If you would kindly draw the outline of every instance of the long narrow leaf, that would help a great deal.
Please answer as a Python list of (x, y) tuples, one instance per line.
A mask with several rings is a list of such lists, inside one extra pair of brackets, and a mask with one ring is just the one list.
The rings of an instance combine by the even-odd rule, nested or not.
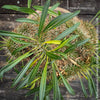
[(89, 41), (89, 39), (84, 39), (86, 40), (79, 41), (72, 45), (64, 51), (64, 53), (68, 53), (69, 52), (80, 46), (81, 46)]
[(24, 66), (24, 67), (17, 76), (12, 85), (13, 86), (14, 86), (21, 80), (28, 69), (35, 58), (37, 56), (34, 57), (28, 62), (26, 66)]
[(50, 51), (55, 51), (63, 47), (68, 45), (69, 43), (70, 42), (78, 37), (80, 35), (76, 35), (72, 36), (65, 40), (57, 47)]
[(74, 31), (80, 24), (81, 23), (78, 23), (76, 24), (71, 27), (67, 29), (55, 38), (55, 40), (59, 40), (62, 39)]
[(45, 28), (43, 31), (44, 33), (46, 30), (50, 30), (53, 29), (58, 26), (66, 22), (72, 18), (79, 14), (80, 11), (77, 11), (73, 13), (66, 13), (59, 16), (55, 18), (50, 22), (49, 23)]
[(35, 93), (34, 100), (37, 100), (37, 93)]
[(93, 22), (96, 17), (100, 15), (100, 9), (95, 16), (94, 16), (90, 22), (91, 24)]
[(3, 6), (2, 7), (2, 8), (14, 10), (19, 11), (17, 10), (21, 7), (18, 6), (12, 5), (5, 5)]
[(67, 55), (65, 53), (61, 52), (55, 51), (55, 53), (60, 54), (62, 57), (63, 55), (63, 58), (67, 59)]
[(51, 7), (50, 10), (55, 10), (60, 4), (61, 3), (57, 3)]
[(46, 52), (46, 54), (49, 58), (53, 59), (57, 59), (55, 60), (60, 59), (61, 59), (61, 57), (51, 52)]
[(87, 97), (87, 93), (83, 83), (80, 77), (79, 75), (79, 77), (82, 89), (83, 92), (85, 97)]
[(38, 13), (33, 10), (33, 9), (25, 7), (21, 7), (17, 9), (19, 10), (18, 11), (29, 14), (35, 14), (33, 13), (37, 14)]
[[(26, 96), (28, 96), (36, 92), (37, 94), (39, 91), (40, 87), (37, 87), (33, 89), (28, 92), (27, 92)], [(45, 94), (48, 95), (48, 94), (52, 88), (52, 85), (50, 84), (46, 86), (46, 90)]]
[[(58, 14), (52, 10), (50, 9), (48, 9), (48, 14), (58, 16)], [(38, 6), (36, 5), (32, 7), (35, 9), (41, 11), (43, 10), (43, 6)]]
[(0, 77), (2, 77), (4, 73), (10, 70), (11, 69), (22, 60), (28, 57), (34, 53), (26, 52), (28, 53), (26, 53), (23, 55), (19, 57), (18, 58), (7, 65), (0, 69)]
[(3, 36), (7, 36), (20, 38), (25, 38), (29, 39), (30, 38), (21, 34), (16, 33), (7, 31), (4, 31), (0, 30), (0, 35)]
[(30, 73), (21, 81), (22, 82), (18, 85), (17, 90), (18, 90), (22, 88), (27, 84), (29, 79)]
[(47, 72), (48, 59), (48, 57), (43, 71), (41, 80), (40, 85), (39, 98), (39, 100), (44, 100), (45, 94), (46, 84)]
[(29, 43), (28, 45), (24, 45), (15, 49), (12, 53), (12, 55), (14, 55), (20, 51), (24, 49), (29, 46), (31, 45)]
[[(32, 72), (32, 71), (25, 77), (24, 78), (18, 86), (17, 89), (18, 90), (22, 88), (27, 87), (25, 85), (29, 86), (30, 85), (39, 79), (41, 78), (38, 78), (33, 81), (32, 82), (31, 84), (27, 84), (30, 76)], [(32, 90), (33, 90), (33, 89), (32, 88)]]
[(40, 87), (37, 87), (27, 92), (26, 96), (30, 96), (32, 94), (36, 92), (38, 93)]
[(46, 96), (46, 100), (50, 100), (50, 97), (48, 96)]
[(31, 86), (30, 90), (31, 89), (34, 89), (35, 87), (36, 81), (37, 81), (42, 77), (38, 77), (34, 79), (30, 84), (26, 85), (26, 87)]
[(39, 22), (38, 21), (26, 18), (20, 18), (16, 19), (16, 21), (21, 22), (31, 23), (35, 24), (39, 24)]
[(45, 41), (44, 44), (46, 43), (49, 44), (59, 44), (63, 41), (59, 40), (52, 40), (48, 41)]
[(89, 41), (91, 39), (84, 39), (86, 40), (82, 40), (79, 44), (79, 41), (77, 47), (81, 46)]
[(32, 0), (28, 0), (28, 8), (32, 7), (31, 6)]
[[(70, 13), (67, 13), (63, 14), (55, 18), (51, 21), (49, 23), (45, 28), (43, 31), (44, 33), (46, 30), (50, 30), (50, 28), (54, 26), (56, 24), (57, 24), (62, 20), (68, 16), (70, 15)], [(54, 27), (54, 28), (55, 28), (56, 27)]]
[(39, 28), (38, 32), (38, 36), (40, 36), (40, 34), (43, 28), (46, 17), (47, 16), (48, 8), (50, 4), (50, 0), (48, 0), (44, 6), (40, 20)]
[(93, 93), (93, 90), (90, 77), (88, 76), (87, 75), (88, 79), (88, 84), (90, 95), (91, 97)]
[(31, 72), (28, 82), (29, 83), (31, 83), (35, 77), (38, 70), (42, 60), (41, 58), (36, 65)]
[(24, 13), (31, 14), (36, 13), (37, 14), (33, 9), (25, 7), (21, 7), (13, 5), (5, 5), (3, 6), (2, 7), (2, 8), (9, 9), (22, 12)]
[(48, 84), (46, 87), (45, 96), (49, 95), (49, 94), (53, 87), (52, 83)]
[(36, 85), (35, 81), (34, 84), (33, 82), (30, 88), (31, 89), (35, 88), (35, 83)]
[(96, 86), (91, 76), (89, 74), (89, 77), (91, 81), (92, 86), (94, 94), (95, 94), (96, 97), (97, 95), (96, 90)]
[(54, 64), (52, 64), (53, 72), (53, 91), (54, 97), (53, 95), (54, 99), (55, 100), (61, 100), (60, 93), (60, 92), (59, 86), (56, 74), (55, 68)]
[(65, 86), (69, 93), (73, 95), (75, 94), (74, 90), (72, 88), (65, 78), (63, 76), (57, 67), (55, 63), (55, 65), (60, 75)]
[(30, 42), (26, 42), (23, 40), (17, 39), (19, 38), (13, 38), (13, 37), (10, 39), (16, 43), (23, 44), (32, 44)]

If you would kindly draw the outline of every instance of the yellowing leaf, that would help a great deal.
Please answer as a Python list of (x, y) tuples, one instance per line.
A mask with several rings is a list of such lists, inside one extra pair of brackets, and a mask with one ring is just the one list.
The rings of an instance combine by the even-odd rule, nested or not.
[(30, 89), (32, 90), (35, 86), (35, 84), (34, 82)]
[(55, 51), (67, 45), (68, 45), (68, 43), (77, 38), (79, 35), (74, 35), (65, 40), (57, 47), (50, 51)]
[(63, 41), (59, 40), (52, 40), (48, 41), (44, 42), (44, 43), (53, 44), (59, 44)]

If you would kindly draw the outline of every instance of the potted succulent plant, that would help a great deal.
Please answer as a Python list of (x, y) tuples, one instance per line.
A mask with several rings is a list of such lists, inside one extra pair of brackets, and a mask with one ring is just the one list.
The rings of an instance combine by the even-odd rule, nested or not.
[(16, 28), (15, 28), (13, 32), (5, 31), (0, 30), (0, 35), (3, 40), (1, 46), (3, 50), (4, 48), (7, 52), (7, 54), (10, 58), (7, 65), (1, 68), (0, 71), (0, 78), (3, 78), (3, 74), (8, 71), (15, 67), (19, 62), (21, 62), (21, 66), (17, 66), (14, 71), (18, 74), (15, 79), (12, 85), (13, 88), (13, 86), (17, 86), (17, 90), (24, 88), (30, 88), (28, 93), (26, 94), (29, 95), (35, 93), (39, 96), (39, 100), (48, 100), (49, 93), (53, 88), (53, 99), (56, 100), (62, 100), (62, 96), (61, 95), (59, 86), (61, 85), (65, 86), (69, 93), (73, 95), (75, 94), (74, 90), (73, 90), (68, 81), (72, 79), (74, 77), (79, 77), (83, 92), (86, 97), (87, 97), (87, 93), (81, 78), (82, 77), (86, 78), (88, 83), (89, 90), (91, 95), (94, 93), (96, 96), (96, 87), (92, 77), (93, 74), (96, 73), (96, 62), (95, 58), (96, 50), (96, 42), (97, 36), (95, 26), (90, 22), (83, 21), (76, 17), (80, 12), (81, 11), (76, 11), (72, 13), (62, 8), (58, 7), (60, 3), (58, 3), (51, 7), (49, 7), (50, 3), (50, 0), (48, 0), (44, 6), (33, 6), (33, 8), (37, 10), (36, 11), (30, 8), (31, 6), (31, 1), (33, 0), (28, 0), (28, 8), (26, 7), (21, 7), (13, 5), (4, 5), (3, 8), (10, 9), (18, 11), (29, 14), (28, 18), (20, 18), (15, 20), (22, 23)]

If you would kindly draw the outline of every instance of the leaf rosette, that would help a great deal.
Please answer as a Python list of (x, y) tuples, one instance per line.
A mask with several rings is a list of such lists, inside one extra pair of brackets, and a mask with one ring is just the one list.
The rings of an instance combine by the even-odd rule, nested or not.
[[(91, 23), (84, 21), (81, 20), (76, 17), (79, 13), (81, 11), (76, 11), (72, 13), (66, 10), (59, 7), (58, 8), (59, 3), (58, 3), (53, 6), (49, 8), (50, 2), (50, 0), (48, 0), (44, 6), (34, 6), (32, 7), (38, 11), (36, 11), (30, 8), (32, 0), (28, 0), (28, 8), (24, 7), (20, 7), (11, 5), (6, 5), (2, 7), (4, 8), (19, 11), (25, 13), (32, 14), (25, 18), (21, 18), (15, 20), (23, 23), (17, 27), (13, 32), (4, 31), (0, 31), (0, 36), (5, 36), (9, 37), (7, 39), (3, 37), (1, 38), (5, 41), (3, 41), (2, 47), (6, 47), (7, 50), (10, 55), (10, 59), (9, 64), (0, 69), (0, 77), (3, 77), (3, 74), (11, 69), (20, 62), (22, 62), (21, 71), (17, 69), (15, 70), (18, 74), (15, 80), (14, 81), (12, 86), (14, 86), (20, 83), (17, 88), (18, 89), (24, 88), (28, 88), (32, 89), (26, 94), (29, 95), (33, 93), (33, 92), (37, 92), (39, 94), (39, 98), (40, 100), (44, 100), (52, 89), (53, 87), (54, 95), (54, 100), (61, 100), (61, 95), (60, 90), (58, 86), (63, 84), (67, 89), (70, 94), (74, 95), (75, 93), (68, 81), (68, 80), (72, 80), (73, 77), (79, 76), (83, 92), (86, 97), (88, 95), (87, 94), (81, 79), (80, 76), (82, 76), (88, 79), (89, 85), (89, 89), (94, 91), (95, 93), (95, 86), (91, 76), (91, 72), (93, 72), (92, 67), (94, 70), (95, 62), (95, 56), (94, 58), (96, 44), (95, 46), (97, 36), (95, 28)], [(36, 89), (33, 87), (37, 86), (37, 88)]]

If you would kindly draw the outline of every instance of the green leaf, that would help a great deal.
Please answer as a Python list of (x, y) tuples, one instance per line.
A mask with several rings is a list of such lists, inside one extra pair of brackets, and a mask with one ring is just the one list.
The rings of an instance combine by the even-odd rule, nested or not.
[[(58, 14), (52, 10), (50, 9), (48, 9), (48, 14), (58, 16)], [(33, 8), (38, 10), (41, 11), (43, 10), (43, 6), (39, 6), (35, 5), (34, 7), (33, 5)]]
[(47, 16), (48, 8), (50, 4), (50, 0), (48, 0), (44, 6), (41, 16), (40, 21), (38, 33), (38, 36), (40, 36), (40, 34), (43, 28), (46, 17)]
[(25, 7), (21, 7), (17, 9), (19, 10), (18, 11), (29, 14), (35, 14), (33, 13), (37, 14), (38, 13), (33, 10), (33, 9)]
[(61, 57), (51, 52), (46, 52), (46, 54), (49, 58), (53, 59), (57, 59), (55, 60), (60, 59), (61, 59)]
[(55, 40), (59, 40), (62, 39), (74, 31), (80, 24), (81, 23), (78, 23), (76, 24), (71, 27), (67, 29), (55, 38)]
[(96, 90), (96, 86), (91, 76), (89, 74), (89, 77), (91, 81), (92, 86), (94, 94), (95, 94), (95, 97), (97, 95)]
[(98, 17), (100, 20), (100, 15)]
[(16, 68), (14, 68), (14, 73), (15, 71), (18, 75), (20, 71)]
[(54, 99), (52, 100), (61, 100), (60, 91), (58, 81), (57, 79), (55, 67), (53, 63), (52, 62), (53, 74), (53, 92), (54, 96), (53, 94)]
[(28, 83), (31, 83), (35, 77), (40, 65), (41, 65), (42, 59), (40, 59), (36, 65), (32, 70), (29, 78)]
[(26, 96), (30, 96), (32, 94), (36, 92), (38, 92), (40, 87), (37, 87), (27, 92)]
[(16, 19), (16, 21), (21, 22), (31, 23), (35, 24), (39, 24), (39, 22), (38, 21), (26, 18), (20, 18)]
[(47, 83), (45, 94), (45, 96), (49, 95), (49, 94), (53, 87), (52, 83), (48, 84)]
[(46, 30), (50, 30), (56, 28), (56, 27), (61, 25), (62, 24), (66, 22), (74, 17), (79, 14), (80, 11), (77, 11), (73, 13), (66, 13), (59, 16), (55, 18), (50, 22), (49, 23), (45, 28), (43, 31), (44, 33)]
[(83, 92), (85, 97), (87, 97), (87, 93), (83, 83), (80, 77), (79, 75), (79, 77), (82, 89)]
[(35, 93), (34, 100), (37, 100), (37, 93)]
[(24, 44), (32, 44), (30, 42), (26, 42), (23, 40), (19, 40), (21, 39), (11, 37), (11, 40), (15, 42), (15, 43)]
[(48, 57), (43, 71), (41, 80), (40, 85), (39, 96), (39, 100), (44, 100), (45, 94), (46, 84), (47, 72), (48, 59)]
[(31, 89), (35, 88), (35, 86), (36, 82), (42, 77), (36, 77), (31, 83), (25, 86), (26, 87), (32, 86), (29, 88)]
[(78, 41), (77, 47), (81, 46), (89, 41), (91, 39), (87, 39), (83, 40), (79, 42)]
[(100, 10), (99, 10), (96, 15), (96, 16), (100, 15)]
[(67, 44), (66, 42), (65, 46), (69, 46), (69, 43), (78, 37), (80, 36), (78, 35), (74, 35), (70, 36), (67, 40)]
[(91, 24), (93, 22), (96, 17), (100, 15), (100, 9), (95, 16), (94, 16), (90, 22)]
[(83, 45), (84, 44), (90, 40), (88, 39), (84, 39), (86, 40), (79, 41), (72, 45), (63, 52), (66, 53), (67, 53), (73, 50), (78, 47)]
[(33, 5), (35, 6), (31, 6), (35, 9), (41, 11), (43, 10), (43, 6)]
[(62, 57), (63, 55), (63, 58), (67, 59), (67, 55), (65, 53), (61, 52), (55, 51), (55, 53), (60, 54)]
[(61, 15), (61, 11), (58, 11), (58, 15)]
[(28, 8), (32, 7), (31, 6), (32, 0), (28, 0)]
[[(31, 90), (28, 92), (27, 92), (26, 96), (28, 96), (36, 92), (37, 94), (39, 91), (40, 87), (35, 87), (35, 88)], [(47, 85), (45, 94), (49, 95), (47, 94), (49, 93), (48, 90), (49, 92), (52, 88), (52, 85), (50, 84), (48, 85)]]
[(66, 88), (70, 94), (74, 95), (75, 93), (71, 86), (70, 85), (60, 72), (57, 66), (56, 65), (55, 63), (55, 65), (56, 67), (60, 75), (60, 77), (61, 77), (64, 84)]
[(90, 77), (88, 76), (87, 75), (88, 80), (88, 84), (90, 95), (91, 97), (93, 93), (93, 90)]
[(21, 80), (28, 69), (32, 63), (36, 56), (34, 57), (28, 62), (26, 66), (24, 66), (24, 67), (17, 76), (14, 81), (12, 85), (13, 86), (14, 86)]
[(57, 3), (51, 7), (50, 10), (55, 10), (60, 4), (61, 3)]
[(65, 78), (61, 75), (60, 75), (66, 88), (70, 94), (74, 95), (75, 94), (74, 91)]
[(46, 100), (50, 100), (50, 97), (48, 96), (46, 96)]
[(31, 73), (29, 73), (21, 82), (18, 86), (17, 89), (18, 90), (22, 88), (28, 83), (29, 77)]
[(7, 65), (0, 69), (0, 77), (2, 77), (4, 73), (10, 70), (11, 69), (22, 60), (28, 57), (34, 53), (26, 52), (28, 53), (26, 53), (19, 57), (18, 58)]
[(61, 100), (64, 100), (64, 98), (61, 93)]
[(30, 46), (29, 43), (28, 45), (24, 45), (15, 49), (12, 53), (12, 55), (14, 55), (20, 51), (24, 49), (29, 46)]
[(25, 7), (21, 7), (13, 5), (5, 5), (3, 6), (2, 7), (2, 8), (9, 9), (22, 12), (24, 13), (31, 14), (36, 13), (37, 14), (33, 9)]
[(17, 10), (21, 7), (18, 6), (12, 5), (5, 5), (3, 6), (2, 7), (2, 8), (14, 10), (19, 11)]
[(68, 45), (69, 43), (70, 42), (78, 37), (80, 35), (74, 35), (70, 37), (62, 42), (59, 46), (52, 50), (50, 51), (55, 51), (63, 47)]
[(4, 31), (0, 30), (0, 35), (5, 36), (15, 37), (20, 38), (25, 38), (29, 39), (30, 38), (21, 34), (16, 33), (7, 31)]

